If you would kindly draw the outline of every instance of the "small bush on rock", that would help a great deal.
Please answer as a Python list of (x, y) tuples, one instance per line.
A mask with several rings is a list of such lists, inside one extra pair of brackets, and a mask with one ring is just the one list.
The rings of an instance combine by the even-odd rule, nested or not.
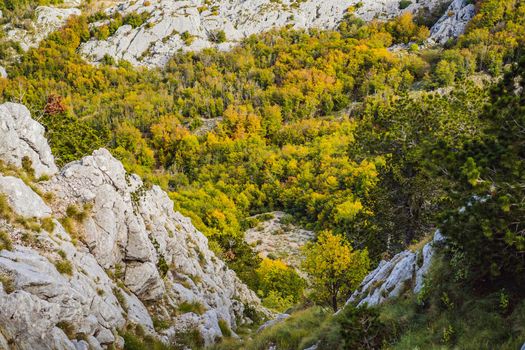
[(180, 303), (178, 311), (182, 314), (192, 312), (196, 314), (201, 315), (206, 311), (204, 306), (200, 303), (197, 301), (193, 301), (189, 302), (184, 302)]
[(4, 291), (8, 294), (12, 293), (15, 289), (15, 286), (14, 281), (12, 276), (5, 274), (0, 274), (0, 283), (2, 284)]
[(0, 250), (9, 250), (9, 251), (13, 249), (12, 241), (9, 234), (5, 231), (0, 231)]
[(56, 260), (54, 264), (56, 268), (59, 273), (69, 275), (71, 276), (73, 273), (73, 269), (72, 265), (70, 261), (66, 259), (61, 259), (63, 260)]

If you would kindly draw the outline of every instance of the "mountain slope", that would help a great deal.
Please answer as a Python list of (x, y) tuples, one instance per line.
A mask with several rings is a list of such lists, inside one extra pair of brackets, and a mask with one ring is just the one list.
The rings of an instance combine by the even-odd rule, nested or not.
[[(352, 7), (359, 18), (369, 21), (375, 18), (393, 18), (404, 12), (415, 13), (423, 9), (432, 12), (445, 2), (440, 0), (428, 0), (412, 2), (402, 6), (398, 0), (366, 1), (349, 0), (341, 1), (290, 1), (276, 2), (267, 0), (249, 1), (187, 1), (146, 0), (135, 2), (123, 2), (105, 11), (103, 19), (90, 24), (99, 34), (83, 45), (80, 50), (84, 56), (96, 63), (109, 56), (117, 60), (125, 59), (135, 65), (152, 67), (165, 65), (171, 56), (181, 50), (192, 51), (215, 46), (222, 50), (230, 48), (245, 37), (281, 27), (334, 29), (347, 12), (348, 8)], [(455, 0), (432, 31), (431, 41), (441, 43), (462, 33), (466, 24), (474, 14), (474, 6), (465, 0)], [(125, 21), (131, 17), (133, 21)], [(120, 22), (119, 18), (125, 18)]]
[[(258, 298), (207, 248), (207, 239), (191, 225), (190, 220), (173, 211), (173, 204), (166, 194), (156, 186), (148, 187), (135, 175), (127, 174), (122, 165), (103, 148), (92, 155), (67, 165), (57, 174), (49, 147), (43, 140), (43, 128), (31, 119), (26, 107), (9, 103), (0, 106), (0, 145), (6, 150), (6, 143), (16, 146), (1, 155), (3, 161), (0, 178), (2, 237), (3, 249), (0, 254), (0, 272), (2, 284), (0, 291), (0, 344), (16, 344), (22, 349), (75, 349), (75, 343), (86, 342), (97, 349), (100, 345), (121, 344), (123, 339), (117, 333), (127, 325), (139, 324), (145, 331), (167, 342), (176, 341), (179, 334), (196, 331), (203, 344), (209, 344), (222, 337), (225, 327), (234, 330), (241, 324), (252, 321), (246, 316), (258, 313), (269, 315), (260, 305)], [(29, 126), (18, 133), (15, 126), (20, 124)], [(37, 170), (38, 181), (33, 175), (33, 168)]]

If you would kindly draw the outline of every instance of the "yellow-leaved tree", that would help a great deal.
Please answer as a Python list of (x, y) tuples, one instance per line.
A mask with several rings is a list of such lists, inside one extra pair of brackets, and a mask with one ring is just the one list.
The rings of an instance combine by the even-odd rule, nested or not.
[(263, 299), (263, 305), (271, 309), (282, 312), (297, 303), (301, 297), (304, 289), (305, 282), (295, 270), (287, 265), (281, 260), (273, 260), (265, 257), (256, 271), (259, 279), (259, 287), (258, 293)]
[(303, 270), (309, 275), (311, 287), (313, 295), (317, 302), (329, 304), (333, 309), (335, 313), (338, 309), (339, 302), (350, 295), (359, 285), (369, 270), (370, 262), (367, 250), (354, 250), (345, 238), (340, 235), (335, 235), (328, 231), (324, 231), (319, 234), (317, 241), (309, 243), (302, 249), (305, 256), (302, 266)]

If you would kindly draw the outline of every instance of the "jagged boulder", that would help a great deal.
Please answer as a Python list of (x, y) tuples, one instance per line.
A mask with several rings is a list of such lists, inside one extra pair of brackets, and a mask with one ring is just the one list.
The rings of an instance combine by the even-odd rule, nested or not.
[(416, 251), (406, 250), (396, 255), (389, 261), (382, 260), (377, 268), (364, 278), (362, 283), (349, 299), (347, 303), (353, 303), (359, 306), (365, 305), (374, 306), (382, 303), (387, 300), (397, 297), (408, 290), (411, 290), (415, 293), (419, 293), (423, 287), (424, 283), (424, 279), (431, 265), (432, 258), (435, 252), (435, 245), (442, 241), (443, 237), (438, 229), (434, 235), (433, 240), (425, 245), (420, 251)]
[[(116, 331), (129, 323), (140, 324), (145, 331), (165, 341), (176, 340), (179, 333), (197, 329), (205, 344), (210, 344), (223, 336), (220, 323), (228, 325), (233, 332), (240, 323), (251, 321), (244, 315), (247, 308), (269, 316), (254, 293), (247, 288), (228, 267), (208, 249), (207, 239), (192, 225), (190, 220), (173, 211), (173, 202), (158, 186), (146, 186), (138, 176), (126, 173), (121, 163), (102, 148), (91, 155), (66, 166), (50, 180), (28, 184), (13, 176), (0, 176), (0, 190), (17, 219), (0, 216), (0, 225), (12, 243), (0, 252), (0, 344), (14, 343), (21, 349), (99, 349), (123, 343)], [(0, 157), (4, 161), (12, 162), (32, 152), (45, 154), (49, 148), (44, 140), (38, 148), (22, 148), (22, 135), (30, 141), (42, 137), (42, 126), (21, 130), (13, 126), (18, 118), (27, 117), (27, 109), (10, 103), (7, 109), (21, 113), (9, 112), (9, 118), (1, 119), (5, 128), (0, 128), (0, 140), (10, 136), (14, 143)], [(153, 326), (152, 317), (171, 323), (169, 328), (159, 333)], [(43, 201), (41, 193), (52, 194)], [(1, 104), (0, 111), (7, 107)]]

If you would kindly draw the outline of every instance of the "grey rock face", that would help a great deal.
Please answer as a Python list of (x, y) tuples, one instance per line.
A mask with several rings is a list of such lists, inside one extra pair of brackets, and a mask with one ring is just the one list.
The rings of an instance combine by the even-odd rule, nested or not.
[[(52, 193), (54, 199), (49, 206), (21, 179), (0, 174), (0, 193), (5, 194), (12, 210), (20, 216), (53, 219), (54, 226), (32, 231), (19, 224), (0, 219), (0, 227), (8, 233), (13, 243), (13, 251), (0, 250), (0, 344), (15, 343), (21, 349), (104, 349), (108, 344), (122, 345), (122, 338), (116, 336), (116, 331), (128, 323), (140, 324), (146, 332), (166, 341), (191, 328), (199, 331), (208, 345), (223, 336), (218, 321), (224, 321), (234, 332), (239, 323), (252, 322), (244, 316), (245, 307), (250, 307), (265, 315), (271, 314), (261, 306), (259, 299), (208, 248), (207, 239), (192, 225), (190, 220), (173, 211), (173, 203), (159, 187), (144, 185), (138, 176), (127, 174), (122, 165), (104, 148), (79, 161), (67, 165), (49, 181), (31, 184), (40, 191)], [(14, 163), (29, 152), (22, 144), (15, 118), (6, 116), (0, 129), (0, 141), (10, 137), (13, 143), (0, 154), (0, 159)], [(75, 237), (70, 236), (58, 219), (65, 217), (71, 205), (84, 212), (83, 219), (75, 219)], [(53, 157), (37, 123), (27, 139), (43, 138), (37, 147), (30, 148), (40, 158)], [(173, 324), (168, 330), (158, 334), (153, 327), (152, 316)], [(180, 313), (179, 308), (184, 303), (195, 305), (194, 312)], [(23, 110), (20, 106), (3, 105), (4, 111)], [(83, 341), (70, 341), (67, 336), (83, 334)], [(28, 113), (21, 112), (21, 116), (29, 118)], [(25, 124), (35, 125), (26, 119)]]
[(47, 141), (44, 136), (44, 130), (43, 126), (31, 118), (29, 110), (24, 106), (20, 104), (10, 103), (5, 103), (0, 106), (0, 159), (17, 167), (22, 167), (22, 159), (27, 156), (31, 161), (36, 176), (39, 177), (45, 174), (50, 175), (55, 174), (58, 170), (55, 164), (54, 159)]
[(155, 265), (150, 262), (144, 263), (131, 263), (126, 266), (125, 285), (136, 295), (145, 301), (153, 300), (157, 300), (162, 297), (162, 296), (165, 291), (164, 285)]
[(404, 292), (412, 289), (414, 293), (418, 293), (422, 290), (424, 283), (424, 279), (431, 265), (432, 259), (435, 252), (435, 244), (442, 242), (443, 238), (438, 229), (434, 235), (434, 239), (425, 245), (421, 251), (414, 252), (409, 250), (401, 252), (388, 261), (381, 261), (377, 268), (368, 275), (350, 298), (347, 303), (355, 303), (359, 306), (365, 305), (374, 306), (382, 303), (387, 300), (398, 297)]
[(454, 0), (445, 13), (431, 29), (431, 34), (429, 40), (432, 43), (445, 44), (449, 39), (456, 38), (465, 32), (467, 25), (474, 16), (475, 14), (475, 5), (466, 0)]
[(0, 175), (0, 193), (5, 195), (12, 210), (17, 214), (27, 218), (35, 217), (38, 218), (45, 218), (51, 216), (51, 210), (39, 196), (20, 179), (12, 176), (4, 176)]
[[(336, 27), (350, 6), (362, 4), (355, 12), (357, 16), (366, 20), (395, 17), (403, 12), (414, 12), (423, 7), (433, 8), (445, 0), (424, 0), (414, 1), (404, 10), (399, 9), (399, 0), (331, 0), (319, 1), (309, 0), (298, 2), (291, 0), (276, 1), (266, 0), (228, 0), (214, 1), (212, 5), (203, 0), (180, 1), (164, 0), (123, 1), (106, 11), (110, 14), (118, 12), (124, 15), (135, 12), (148, 14), (147, 22), (136, 28), (126, 25), (119, 28), (115, 34), (106, 40), (100, 41), (94, 39), (82, 45), (81, 51), (86, 57), (94, 62), (99, 62), (106, 54), (118, 60), (123, 59), (135, 65), (152, 67), (165, 65), (173, 54), (180, 50), (193, 51), (215, 46), (222, 50), (228, 49), (245, 37), (272, 29), (290, 25), (296, 28), (318, 28), (331, 29)], [(222, 43), (215, 43), (218, 32), (224, 32), (226, 41)], [(92, 25), (103, 25), (102, 21)], [(191, 40), (184, 39), (191, 36)]]
[[(15, 291), (9, 294), (3, 291), (0, 295), (0, 328), (3, 334), (22, 349), (76, 349), (59, 327), (59, 325), (70, 325), (75, 333), (92, 334), (106, 332), (108, 328), (122, 327), (125, 321), (122, 315), (122, 310), (111, 290), (112, 283), (94, 261), (90, 261), (90, 257), (80, 253), (69, 257), (75, 267), (71, 276), (59, 273), (52, 262), (60, 259), (55, 253), (45, 257), (38, 250), (17, 245), (13, 252), (1, 251), (0, 256), (0, 275), (9, 277)], [(49, 239), (47, 247), (65, 251), (74, 249), (68, 242), (58, 244)], [(79, 271), (81, 266), (85, 271)]]

